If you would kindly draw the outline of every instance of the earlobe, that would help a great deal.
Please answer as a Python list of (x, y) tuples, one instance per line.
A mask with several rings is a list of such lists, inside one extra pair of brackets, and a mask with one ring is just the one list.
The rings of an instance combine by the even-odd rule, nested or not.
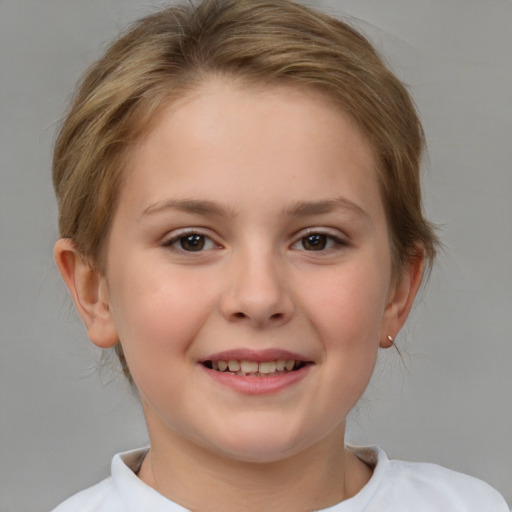
[(108, 348), (114, 346), (119, 340), (108, 302), (108, 291), (105, 279), (100, 273), (85, 261), (77, 251), (69, 238), (58, 239), (54, 249), (54, 257), (58, 268), (71, 294), (77, 309), (87, 329), (89, 337), (94, 344), (102, 348)]
[(424, 259), (423, 255), (417, 255), (404, 269), (400, 277), (393, 288), (386, 307), (382, 324), (380, 338), (380, 344), (381, 348), (388, 348), (393, 345), (394, 339), (407, 320), (416, 296), (421, 284), (424, 270)]

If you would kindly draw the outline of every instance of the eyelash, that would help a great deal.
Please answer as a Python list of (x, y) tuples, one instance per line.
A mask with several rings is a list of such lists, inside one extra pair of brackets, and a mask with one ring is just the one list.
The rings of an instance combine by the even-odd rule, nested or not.
[[(348, 243), (345, 239), (319, 229), (310, 228), (289, 247), (294, 250), (302, 250), (306, 252), (323, 252), (334, 249), (335, 250), (348, 245)], [(196, 230), (187, 230), (180, 233), (167, 240), (163, 243), (163, 247), (168, 247), (180, 252), (191, 253), (199, 253), (216, 248), (221, 247), (209, 236)], [(190, 250), (185, 248), (183, 244), (188, 242), (196, 244), (197, 250)], [(309, 237), (312, 247), (307, 250), (304, 244)], [(317, 248), (313, 248), (316, 244), (320, 244)], [(174, 246), (179, 243), (179, 247)], [(297, 247), (301, 243), (301, 248)]]
[[(220, 247), (212, 238), (207, 235), (196, 230), (190, 230), (188, 231), (183, 231), (178, 234), (167, 240), (163, 243), (163, 247), (168, 247), (180, 252), (191, 253), (198, 253), (211, 249)], [(200, 245), (199, 250), (188, 250), (183, 247), (183, 243), (188, 239), (190, 242), (192, 238), (196, 238), (196, 239), (196, 243), (198, 242), (203, 245)], [(210, 245), (212, 246), (205, 249), (204, 245)], [(182, 247), (173, 247), (178, 244)], [(198, 238), (202, 239), (199, 241), (197, 240)]]
[[(348, 246), (347, 240), (343, 238), (328, 232), (326, 232), (321, 229), (310, 228), (304, 233), (302, 235), (297, 241), (292, 244), (292, 249), (299, 244), (302, 244), (302, 249), (296, 249), (299, 250), (303, 250), (307, 252), (324, 252), (328, 250), (334, 250), (338, 249), (342, 247)], [(325, 243), (325, 245), (317, 249), (311, 249), (309, 250), (304, 247), (304, 243), (308, 238), (312, 238), (314, 237), (322, 237), (322, 239)]]

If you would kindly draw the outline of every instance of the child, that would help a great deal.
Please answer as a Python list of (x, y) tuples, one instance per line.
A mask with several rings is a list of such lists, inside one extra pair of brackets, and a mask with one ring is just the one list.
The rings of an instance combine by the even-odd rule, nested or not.
[(54, 182), (59, 203), (61, 238), (55, 246), (55, 259), (94, 344), (103, 348), (115, 348), (125, 372), (139, 392), (149, 432), (150, 448), (115, 456), (110, 478), (66, 501), (55, 511), (312, 511), (507, 511), (503, 498), (483, 482), (433, 465), (389, 461), (381, 449), (346, 447), (344, 441), (346, 417), (369, 383), (379, 347), (390, 348), (408, 315), (425, 271), (434, 259), (437, 238), (422, 212), (418, 169), (423, 142), (421, 126), (407, 92), (361, 35), (342, 23), (287, 0), (207, 0), (196, 6), (173, 7), (144, 19), (122, 36), (87, 74), (57, 139), (54, 161)]

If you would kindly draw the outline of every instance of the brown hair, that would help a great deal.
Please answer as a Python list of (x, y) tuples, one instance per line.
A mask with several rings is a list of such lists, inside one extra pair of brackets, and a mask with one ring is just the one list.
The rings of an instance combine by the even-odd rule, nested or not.
[(161, 107), (170, 101), (184, 96), (212, 74), (221, 74), (249, 84), (284, 84), (321, 91), (342, 108), (356, 121), (375, 151), (383, 200), (387, 212), (391, 235), (393, 264), (396, 270), (420, 253), (425, 256), (429, 265), (435, 256), (437, 239), (432, 227), (423, 216), (420, 186), (420, 160), (424, 143), (422, 128), (408, 92), (384, 64), (368, 41), (347, 24), (289, 0), (205, 0), (195, 6), (191, 3), (170, 7), (138, 21), (108, 49), (104, 56), (86, 73), (60, 131), (55, 147), (53, 167), (53, 179), (59, 206), (59, 229), (62, 237), (70, 238), (81, 255), (102, 270), (102, 251), (115, 208), (117, 195), (128, 149), (147, 128)]

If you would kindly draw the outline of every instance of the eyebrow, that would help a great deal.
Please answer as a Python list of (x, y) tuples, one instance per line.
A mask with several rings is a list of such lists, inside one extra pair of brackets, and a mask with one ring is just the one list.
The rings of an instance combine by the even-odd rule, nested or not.
[(361, 207), (352, 201), (344, 197), (338, 197), (338, 198), (316, 201), (301, 201), (294, 204), (287, 209), (286, 213), (291, 216), (302, 216), (319, 215), (332, 212), (339, 209), (349, 211), (371, 225), (372, 221), (371, 216)]
[[(368, 223), (372, 223), (370, 215), (361, 207), (349, 199), (342, 197), (316, 201), (301, 201), (294, 203), (285, 210), (285, 215), (292, 217), (302, 217), (318, 215), (329, 213), (339, 209), (349, 211)], [(199, 215), (211, 215), (223, 217), (236, 215), (232, 212), (228, 212), (228, 210), (218, 203), (207, 200), (185, 199), (170, 199), (155, 203), (145, 208), (140, 217), (162, 213), (169, 210), (176, 210)]]
[(227, 211), (220, 204), (206, 200), (184, 199), (170, 199), (155, 203), (145, 208), (141, 215), (141, 218), (147, 215), (153, 215), (158, 213), (162, 213), (168, 210), (177, 210), (193, 214), (204, 215), (227, 216)]

